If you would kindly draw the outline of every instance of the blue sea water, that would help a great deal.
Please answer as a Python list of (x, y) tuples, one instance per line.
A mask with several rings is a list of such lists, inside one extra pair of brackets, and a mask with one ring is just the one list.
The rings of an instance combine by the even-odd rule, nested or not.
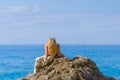
[[(4, 46), (0, 46), (0, 80), (17, 80), (18, 78), (25, 77), (30, 73), (33, 73), (34, 65), (36, 57), (42, 56), (44, 53), (44, 46), (42, 45), (2, 45)], [(77, 55), (79, 55), (87, 57), (91, 59), (95, 62), (102, 73), (107, 76), (112, 76), (120, 79), (120, 45), (61, 45), (61, 50), (64, 55), (70, 58), (72, 58), (76, 56)]]

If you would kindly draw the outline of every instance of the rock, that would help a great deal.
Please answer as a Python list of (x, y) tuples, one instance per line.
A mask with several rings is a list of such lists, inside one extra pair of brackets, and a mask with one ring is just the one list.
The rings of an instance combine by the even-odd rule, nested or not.
[(91, 60), (85, 57), (80, 56), (73, 59), (70, 59), (66, 57), (57, 58), (49, 57), (45, 58), (47, 59), (41, 58), (38, 60), (37, 59), (36, 66), (36, 73), (30, 74), (25, 78), (19, 80), (118, 80), (112, 77), (107, 77), (102, 74), (97, 67), (95, 63)]
[(20, 80), (30, 80), (25, 78), (19, 78), (21, 79), (17, 79)]

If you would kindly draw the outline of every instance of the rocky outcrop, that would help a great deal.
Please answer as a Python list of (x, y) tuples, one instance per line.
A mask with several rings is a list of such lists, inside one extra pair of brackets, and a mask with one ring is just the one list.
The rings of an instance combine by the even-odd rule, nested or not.
[(70, 59), (66, 57), (57, 58), (47, 57), (44, 61), (44, 58), (42, 58), (38, 60), (37, 59), (36, 65), (37, 63), (36, 68), (36, 73), (34, 74), (29, 74), (26, 78), (22, 78), (18, 80), (118, 80), (112, 77), (107, 77), (102, 74), (97, 67), (95, 63), (91, 60), (85, 57), (80, 56), (73, 59)]

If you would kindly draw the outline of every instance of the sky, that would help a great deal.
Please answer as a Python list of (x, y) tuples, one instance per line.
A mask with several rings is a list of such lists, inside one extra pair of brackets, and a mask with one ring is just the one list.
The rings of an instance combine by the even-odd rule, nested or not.
[(45, 44), (48, 40), (51, 37), (55, 37), (57, 42), (60, 44), (70, 44), (91, 45), (120, 45), (120, 0), (0, 0), (0, 45), (34, 45)]

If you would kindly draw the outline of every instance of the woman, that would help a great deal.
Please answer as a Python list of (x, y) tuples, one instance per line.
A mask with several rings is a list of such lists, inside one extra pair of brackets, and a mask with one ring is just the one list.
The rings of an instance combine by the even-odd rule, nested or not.
[(60, 49), (60, 45), (56, 43), (56, 42), (55, 38), (50, 38), (46, 44), (45, 45), (45, 55), (41, 57), (36, 58), (35, 66), (34, 69), (34, 73), (36, 73), (37, 63), (38, 61), (39, 63), (39, 59), (44, 57), (45, 58), (49, 56), (57, 58), (57, 57), (61, 57), (65, 56), (61, 53)]
[(60, 45), (56, 43), (56, 42), (55, 38), (50, 38), (48, 42), (46, 43), (45, 48), (45, 55), (46, 57), (50, 56), (55, 57), (60, 57), (65, 56), (61, 53), (60, 49)]

